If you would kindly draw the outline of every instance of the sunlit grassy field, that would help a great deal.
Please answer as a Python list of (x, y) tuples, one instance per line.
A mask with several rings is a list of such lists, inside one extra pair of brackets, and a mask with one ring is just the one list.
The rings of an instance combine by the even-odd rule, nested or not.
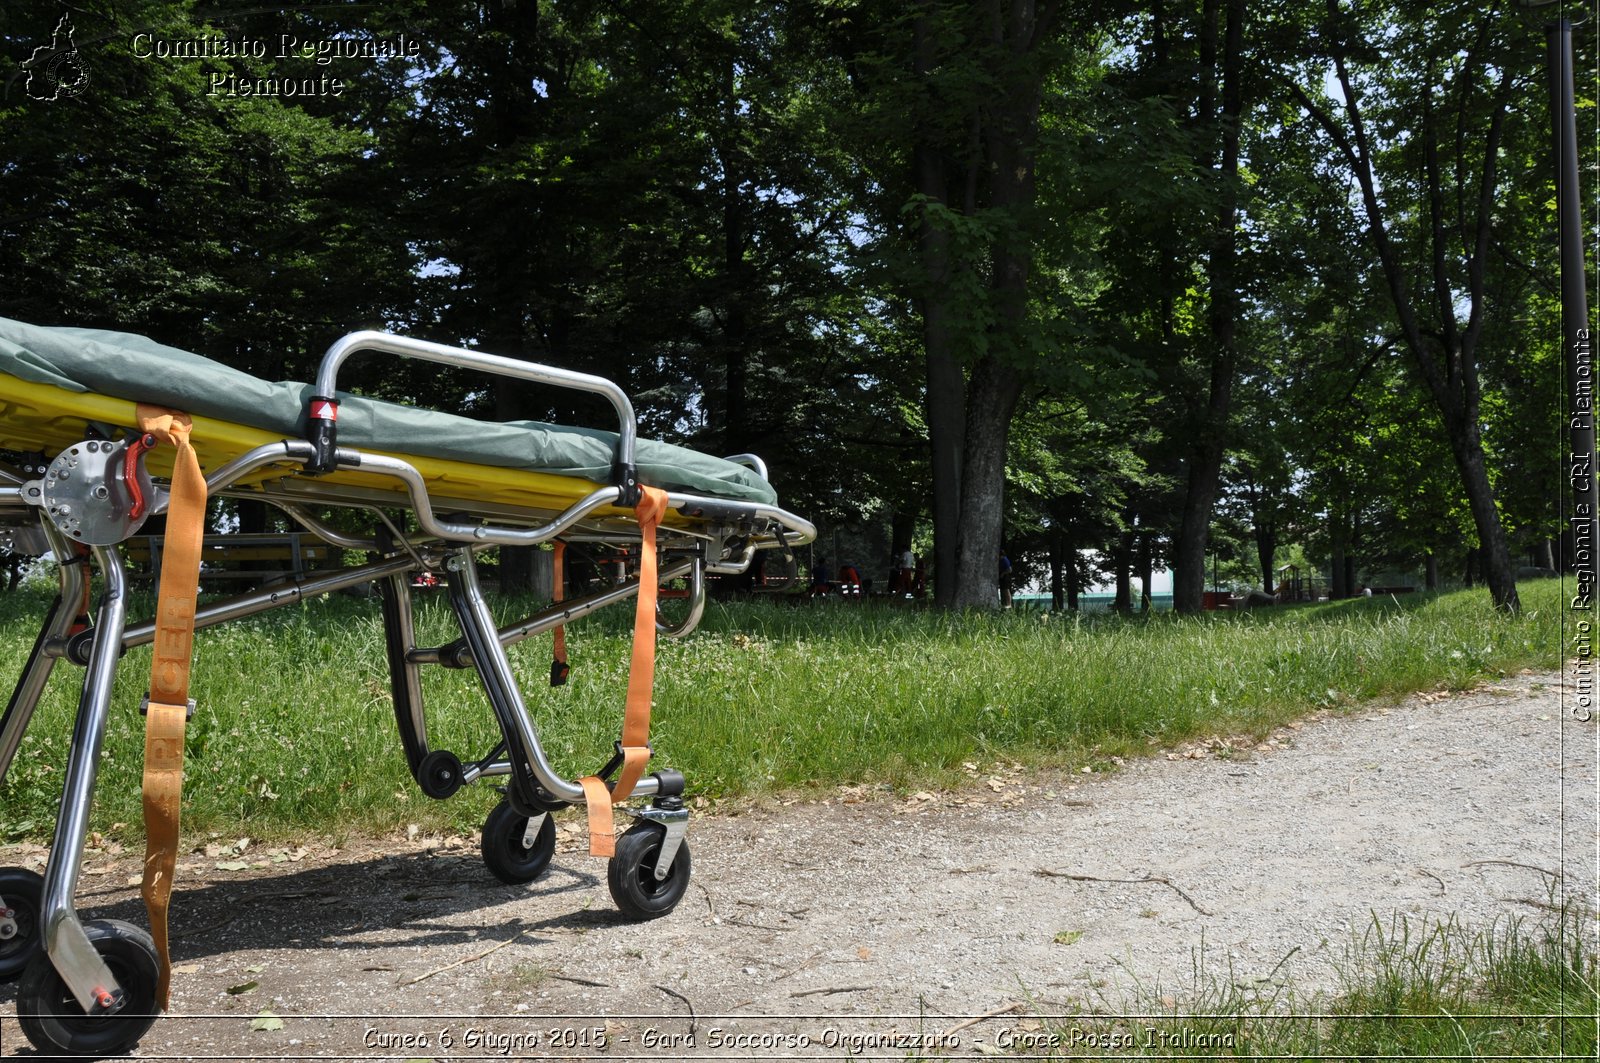
[[(921, 789), (957, 784), (966, 761), (1093, 767), (1205, 734), (1261, 733), (1298, 714), (1443, 686), (1457, 688), (1525, 667), (1553, 669), (1560, 659), (1560, 587), (1548, 581), (1523, 584), (1520, 616), (1495, 615), (1483, 591), (1368, 599), (1192, 618), (950, 615), (882, 603), (712, 603), (700, 631), (682, 642), (663, 641), (659, 655), (654, 736), (656, 764), (685, 770), (693, 793), (718, 798), (866, 781)], [(189, 733), (184, 829), (282, 837), (306, 832), (381, 831), (412, 822), (429, 829), (473, 830), (498, 797), (488, 786), (471, 787), (445, 803), (424, 798), (408, 777), (395, 733), (377, 603), (335, 596), (200, 632), (192, 692), (201, 705)], [(549, 638), (531, 640), (510, 651), (545, 744), (559, 767), (573, 777), (596, 769), (609, 755), (621, 721), (632, 605), (580, 622), (571, 629), (572, 683), (548, 688)], [(0, 798), (0, 840), (49, 837), (81, 669), (61, 663)], [(137, 834), (142, 720), (136, 709), (147, 680), (148, 649), (129, 652), (119, 673), (94, 822)], [(424, 670), (432, 743), (467, 758), (487, 753), (499, 736), (472, 671)], [(0, 683), (10, 690), (49, 601), (41, 591), (0, 594)], [(441, 594), (420, 600), (419, 638), (448, 642), (454, 621)], [(504, 621), (531, 612), (536, 602), (504, 602)], [(134, 602), (134, 616), (148, 615), (149, 600)]]

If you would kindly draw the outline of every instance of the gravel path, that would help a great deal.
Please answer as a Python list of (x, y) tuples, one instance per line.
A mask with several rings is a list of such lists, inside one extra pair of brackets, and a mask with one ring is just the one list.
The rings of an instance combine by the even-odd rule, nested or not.
[[(140, 1055), (436, 1058), (592, 1055), (602, 1034), (610, 1057), (733, 1053), (728, 1036), (758, 1036), (754, 1054), (845, 1055), (868, 1032), (944, 1031), (958, 1020), (910, 1015), (973, 1016), (1022, 1000), (1039, 1013), (1177, 1003), (1192, 997), (1196, 973), (1266, 992), (1288, 982), (1300, 1009), (1326, 999), (1350, 940), (1377, 919), (1455, 918), (1474, 930), (1506, 917), (1539, 918), (1553, 899), (1596, 905), (1596, 726), (1564, 716), (1554, 675), (1523, 675), (1463, 696), (1425, 695), (1395, 706), (1304, 721), (1249, 749), (1216, 742), (1133, 764), (1110, 776), (1029, 776), (1007, 765), (973, 765), (974, 785), (956, 794), (896, 795), (848, 788), (820, 802), (769, 803), (735, 815), (700, 816), (691, 826), (694, 885), (673, 915), (642, 927), (620, 922), (604, 889), (604, 864), (583, 854), (576, 813), (565, 814), (556, 869), (528, 888), (502, 887), (481, 869), (474, 839), (443, 839), (189, 856), (175, 899), (175, 1012), (146, 1035)], [(86, 914), (143, 921), (128, 855), (90, 855), (81, 904)], [(0, 1050), (13, 1055), (21, 1044), (10, 986), (0, 987)], [(1012, 1018), (961, 1030), (961, 1054)], [(283, 1030), (251, 1030), (247, 1021), (265, 1008), (286, 1020)], [(265, 862), (264, 868), (217, 870), (230, 859)], [(41, 858), (26, 848), (6, 853), (8, 864)]]

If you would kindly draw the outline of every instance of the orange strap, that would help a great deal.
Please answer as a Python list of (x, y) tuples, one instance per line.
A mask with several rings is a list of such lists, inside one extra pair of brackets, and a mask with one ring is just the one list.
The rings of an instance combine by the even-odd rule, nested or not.
[(636, 604), (634, 637), (627, 698), (620, 746), (624, 760), (615, 785), (608, 790), (603, 780), (593, 775), (582, 779), (588, 811), (591, 855), (608, 857), (614, 854), (614, 828), (611, 807), (631, 795), (650, 757), (648, 742), (652, 702), (656, 638), (656, 607), (658, 592), (656, 530), (668, 504), (666, 492), (644, 486), (635, 514), (641, 531), (640, 582)]
[[(566, 681), (570, 670), (566, 646), (564, 625), (557, 625), (554, 630), (553, 658), (550, 682), (552, 686), (563, 685)], [(564, 599), (565, 580), (564, 573), (564, 563), (565, 543), (557, 540), (554, 544), (553, 573), (553, 601), (560, 604)]]
[(143, 797), (147, 842), (142, 891), (160, 964), (155, 1002), (166, 1009), (170, 990), (170, 960), (167, 916), (178, 845), (184, 747), (195, 611), (206, 506), (206, 484), (189, 440), (192, 424), (186, 413), (141, 404), (137, 407), (140, 430), (176, 447), (157, 606), (147, 713)]

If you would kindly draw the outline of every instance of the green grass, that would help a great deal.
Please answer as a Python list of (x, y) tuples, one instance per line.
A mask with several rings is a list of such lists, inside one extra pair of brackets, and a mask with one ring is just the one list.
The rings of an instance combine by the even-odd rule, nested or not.
[[(1377, 919), (1351, 944), (1341, 974), (1342, 987), (1329, 1006), (1297, 999), (1279, 983), (1242, 988), (1231, 980), (1197, 978), (1189, 1004), (1168, 1006), (1150, 1017), (1045, 1017), (1027, 1025), (1049, 1039), (1047, 1055), (1065, 1058), (1267, 1058), (1309, 1060), (1366, 1060), (1396, 1058), (1537, 1060), (1596, 1058), (1599, 967), (1594, 949), (1594, 913), (1566, 907), (1538, 921), (1506, 920), (1472, 934), (1453, 921)], [(1140, 992), (1133, 1010), (1157, 996)]]
[[(1113, 760), (1215, 733), (1260, 735), (1296, 715), (1439, 686), (1460, 688), (1525, 667), (1554, 669), (1560, 660), (1560, 587), (1549, 581), (1524, 584), (1520, 616), (1495, 616), (1483, 591), (1360, 600), (1197, 618), (1076, 619), (1033, 614), (951, 615), (872, 604), (712, 604), (700, 633), (660, 647), (654, 737), (658, 764), (686, 771), (693, 792), (717, 798), (863, 782), (921, 789), (959, 783), (965, 761), (1108, 768)], [(337, 597), (282, 609), (199, 633), (193, 692), (200, 705), (188, 742), (185, 829), (272, 838), (312, 832), (383, 831), (412, 821), (427, 829), (474, 830), (497, 796), (481, 786), (440, 804), (422, 796), (405, 771), (394, 728), (376, 603)], [(608, 755), (620, 724), (632, 610), (627, 606), (579, 623), (569, 631), (574, 679), (565, 689), (548, 689), (549, 640), (526, 642), (511, 653), (547, 748), (560, 769), (573, 776), (591, 771)], [(0, 797), (0, 840), (49, 837), (81, 669), (61, 663)], [(100, 831), (138, 836), (142, 720), (135, 710), (148, 678), (148, 649), (129, 652), (119, 672), (94, 821)], [(468, 757), (485, 752), (498, 737), (474, 674), (428, 667), (423, 674), (434, 744)], [(0, 683), (10, 689), (47, 603), (46, 595), (28, 590), (0, 596)], [(419, 638), (448, 641), (453, 620), (441, 595), (420, 603)], [(529, 603), (506, 603), (504, 620), (521, 614)], [(149, 602), (134, 602), (134, 615), (148, 615)]]

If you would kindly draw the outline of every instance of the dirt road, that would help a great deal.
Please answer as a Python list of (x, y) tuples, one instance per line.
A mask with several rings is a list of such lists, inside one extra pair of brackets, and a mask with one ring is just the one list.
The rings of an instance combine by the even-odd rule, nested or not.
[[(402, 1058), (737, 1055), (906, 1056), (903, 1042), (882, 1042), (885, 1032), (934, 1034), (1015, 1001), (1042, 1013), (1145, 1006), (1190, 998), (1196, 974), (1261, 990), (1288, 984), (1302, 1008), (1334, 989), (1347, 943), (1375, 919), (1453, 917), (1474, 928), (1508, 917), (1537, 918), (1563, 897), (1595, 907), (1596, 726), (1564, 716), (1554, 675), (1522, 675), (1465, 696), (1429, 696), (1287, 728), (1253, 749), (1214, 744), (1133, 763), (1112, 776), (1028, 776), (1005, 765), (975, 764), (973, 786), (954, 794), (837, 791), (820, 802), (770, 803), (733, 815), (701, 816), (691, 825), (694, 885), (673, 915), (645, 926), (621, 923), (604, 888), (604, 864), (583, 854), (576, 813), (566, 812), (556, 868), (530, 887), (503, 887), (484, 873), (472, 838), (377, 841), (332, 852), (325, 846), (198, 851), (183, 860), (175, 902), (175, 1016), (162, 1019), (142, 1042), (139, 1055)], [(142, 921), (130, 856), (90, 855), (81, 898), (84, 914)], [(0, 990), (0, 1049), (25, 1054), (9, 985)], [(952, 1034), (962, 1055), (1018, 1016), (1011, 1014)], [(282, 1019), (282, 1029), (251, 1029), (263, 1009)], [(17, 864), (43, 855), (23, 848), (0, 857)]]

